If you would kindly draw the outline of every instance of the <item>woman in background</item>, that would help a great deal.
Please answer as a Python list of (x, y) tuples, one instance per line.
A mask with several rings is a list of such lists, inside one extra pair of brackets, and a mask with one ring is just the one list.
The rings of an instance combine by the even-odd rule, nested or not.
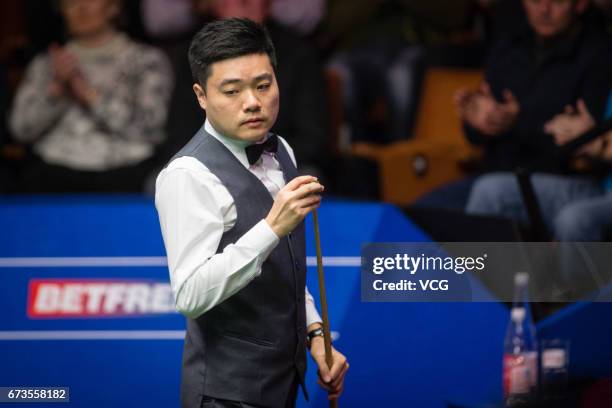
[(18, 189), (27, 192), (114, 191), (141, 191), (144, 180), (153, 166), (154, 147), (165, 139), (164, 128), (172, 86), (171, 69), (164, 55), (156, 49), (133, 41), (116, 29), (114, 22), (120, 12), (120, 0), (61, 0), (59, 4), (71, 38), (65, 46), (53, 44), (48, 51), (36, 57), (30, 64), (15, 97), (9, 123), (15, 140), (32, 145), (32, 158), (23, 171)]

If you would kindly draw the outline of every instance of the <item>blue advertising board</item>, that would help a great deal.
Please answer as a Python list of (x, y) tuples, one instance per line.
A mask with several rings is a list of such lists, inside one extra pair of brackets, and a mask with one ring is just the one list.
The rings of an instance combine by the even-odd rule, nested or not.
[[(0, 198), (0, 324), (0, 387), (69, 387), (70, 407), (178, 407), (182, 347), (185, 325), (184, 318), (173, 309), (162, 239), (152, 200), (138, 196), (39, 196)], [(452, 400), (497, 401), (501, 399), (501, 363), (505, 330), (509, 310), (501, 303), (363, 303), (360, 298), (360, 250), (366, 242), (428, 242), (428, 237), (392, 206), (382, 204), (329, 201), (320, 208), (319, 213), (331, 326), (337, 348), (347, 356), (351, 365), (340, 405), (347, 407), (402, 406), (442, 408)], [(579, 323), (584, 330), (601, 330), (598, 341), (610, 341), (611, 328), (587, 322), (611, 311), (608, 304), (601, 304), (595, 314), (585, 304), (569, 311), (562, 317), (544, 322), (543, 330), (553, 334), (568, 331), (564, 322), (581, 312)], [(598, 362), (581, 355), (572, 369), (601, 376), (612, 375), (612, 356), (608, 350)], [(312, 223), (310, 217), (307, 222), (308, 285), (318, 304), (318, 287)], [(298, 400), (298, 407), (327, 407), (326, 395), (316, 384), (316, 373), (311, 360), (307, 380), (311, 401)], [(571, 341), (581, 344), (578, 336)]]

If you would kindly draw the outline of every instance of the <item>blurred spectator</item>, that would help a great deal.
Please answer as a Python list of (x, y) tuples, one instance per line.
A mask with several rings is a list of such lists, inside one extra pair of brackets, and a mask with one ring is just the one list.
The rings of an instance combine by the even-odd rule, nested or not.
[(342, 76), (344, 93), (343, 97), (350, 141), (362, 141), (378, 143), (387, 143), (411, 138), (426, 56), (436, 58), (455, 45), (463, 47), (472, 33), (472, 19), (476, 6), (475, 0), (434, 1), (403, 0), (369, 1), (342, 0), (331, 3), (327, 24), (327, 29), (341, 49), (332, 58), (331, 67)]
[(32, 145), (33, 155), (22, 175), (20, 189), (24, 191), (140, 191), (145, 177), (150, 170), (155, 146), (165, 138), (163, 130), (172, 83), (171, 71), (163, 54), (150, 47), (136, 43), (115, 28), (113, 22), (120, 12), (120, 2), (116, 0), (61, 0), (60, 6), (72, 39), (64, 46), (54, 44), (31, 62), (16, 95), (10, 117), (10, 126), (15, 140)]
[(343, 143), (360, 142), (388, 143), (394, 141), (409, 138), (415, 109), (419, 71), (423, 57), (422, 50), (407, 39), (405, 33), (409, 31), (410, 22), (405, 9), (397, 2), (373, 1), (358, 0), (354, 1), (343, 0), (330, 3), (330, 7), (326, 25), (326, 29), (333, 41), (338, 46), (330, 60), (330, 68), (338, 73), (342, 80), (342, 103), (347, 125)]
[[(407, 45), (400, 41), (389, 39), (380, 42), (376, 41), (335, 56), (330, 66), (341, 75), (343, 86), (343, 96), (344, 110), (348, 121), (350, 142), (363, 142), (387, 143), (406, 139), (411, 136), (422, 74), (424, 53), (420, 47)], [(384, 105), (384, 113), (376, 113), (376, 109), (381, 101)], [(380, 126), (383, 121), (386, 125)]]
[(271, 17), (278, 22), (288, 27), (305, 36), (312, 34), (322, 20), (326, 6), (326, 0), (311, 0), (307, 1), (301, 0), (271, 0)]
[(11, 173), (11, 169), (6, 165), (4, 158), (4, 146), (7, 142), (7, 135), (5, 119), (6, 117), (8, 97), (8, 84), (6, 76), (5, 65), (0, 63), (0, 138), (0, 193), (9, 191), (14, 178)]
[(7, 132), (5, 119), (8, 106), (8, 96), (9, 92), (6, 69), (4, 64), (0, 63), (0, 128), (0, 146), (4, 145), (7, 141)]
[[(151, 37), (157, 39), (164, 39), (176, 37), (194, 31), (199, 22), (198, 14), (210, 14), (214, 0), (141, 0), (141, 17), (146, 33)], [(312, 34), (321, 21), (325, 12), (326, 0), (266, 0), (269, 4), (269, 18), (289, 28), (300, 35), (305, 36)], [(239, 8), (250, 6), (237, 3)], [(197, 12), (194, 14), (194, 6)], [(233, 14), (232, 10), (228, 14)], [(251, 14), (250, 10), (246, 14)], [(236, 11), (237, 7), (232, 9)]]
[[(280, 106), (278, 118), (272, 131), (281, 135), (293, 146), (301, 172), (319, 175), (327, 161), (329, 127), (326, 98), (326, 84), (316, 50), (297, 34), (270, 19), (270, 0), (194, 0), (194, 7), (204, 21), (215, 18), (238, 17), (248, 18), (260, 23), (264, 22), (276, 49), (277, 61), (276, 77), (280, 88)], [(166, 148), (166, 156), (170, 157), (191, 138), (194, 132), (203, 124), (205, 117), (195, 100), (192, 88), (193, 83), (187, 58), (188, 40), (171, 50), (171, 56), (177, 75), (176, 89), (170, 112), (168, 130), (172, 137)]]
[(325, 23), (325, 29), (332, 38), (332, 42), (338, 44), (339, 49), (351, 49), (374, 40), (399, 39), (408, 44), (430, 45), (447, 44), (453, 42), (456, 35), (461, 32), (471, 29), (470, 25), (476, 5), (476, 0), (457, 0), (450, 2), (446, 0), (432, 0), (425, 2), (421, 0), (334, 0), (329, 3), (328, 11)]
[[(522, 1), (512, 0), (479, 0), (481, 7), (489, 17), (487, 37), (489, 43), (493, 45), (497, 42), (507, 37), (510, 33), (514, 36), (520, 34), (528, 23), (526, 14), (523, 6)], [(601, 28), (605, 28), (609, 13), (607, 3), (612, 4), (609, 0), (591, 0), (583, 14), (583, 20), (589, 21), (587, 23), (597, 25)]]
[(493, 51), (486, 68), (485, 83), (478, 91), (462, 90), (457, 94), (457, 106), (466, 126), (467, 137), (472, 143), (484, 145), (485, 151), (485, 165), (488, 170), (511, 170), (520, 165), (534, 166), (536, 170), (558, 171), (560, 163), (550, 163), (548, 168), (539, 168), (542, 157), (550, 154), (555, 142), (544, 131), (544, 124), (568, 105), (575, 105), (578, 98), (583, 98), (595, 118), (603, 118), (610, 81), (611, 58), (606, 35), (600, 30), (592, 27), (579, 17), (588, 5), (588, 0), (523, 0), (530, 28), (504, 41)]
[[(610, 86), (612, 63), (607, 37), (599, 24), (591, 24), (590, 16), (583, 15), (589, 5), (589, 0), (522, 0), (527, 19), (525, 26), (515, 34), (511, 34), (494, 48), (486, 66), (485, 81), (479, 90), (459, 90), (455, 98), (458, 110), (465, 123), (465, 132), (470, 142), (484, 147), (483, 171), (512, 171), (518, 166), (525, 166), (534, 171), (558, 173), (564, 170), (563, 164), (551, 157), (555, 146), (554, 139), (544, 131), (544, 124), (563, 111), (566, 105), (575, 105), (578, 99), (582, 98), (594, 118), (602, 118)], [(418, 204), (426, 206), (460, 209), (465, 205), (472, 180), (468, 179), (438, 189), (422, 199)]]
[[(545, 223), (556, 240), (570, 242), (588, 242), (603, 241), (612, 226), (612, 178), (608, 177), (603, 183), (599, 177), (578, 175), (568, 176), (537, 173), (532, 176), (533, 187), (540, 206)], [(496, 173), (481, 177), (474, 185), (467, 206), (467, 212), (473, 214), (492, 214), (510, 217), (527, 224), (528, 218), (515, 175), (508, 173)], [(563, 145), (594, 127), (595, 121), (583, 100), (579, 100), (576, 107), (567, 107), (565, 112), (556, 116), (545, 124), (545, 131), (552, 135), (554, 142), (559, 145)], [(584, 147), (576, 154), (605, 161), (612, 164), (612, 133), (607, 133)]]
[(198, 22), (197, 14), (193, 11), (193, 4), (194, 0), (142, 0), (141, 5), (141, 16), (144, 28), (147, 35), (153, 38), (163, 38), (176, 37), (190, 32), (194, 30)]

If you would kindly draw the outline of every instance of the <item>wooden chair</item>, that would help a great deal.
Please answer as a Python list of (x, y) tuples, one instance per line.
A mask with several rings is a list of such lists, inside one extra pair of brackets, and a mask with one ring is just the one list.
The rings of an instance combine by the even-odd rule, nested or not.
[(461, 122), (454, 107), (453, 93), (461, 87), (476, 88), (482, 80), (482, 71), (448, 68), (430, 68), (426, 73), (415, 129), (414, 138), (384, 146), (365, 143), (356, 143), (352, 145), (350, 154), (371, 159), (378, 163), (380, 172), (381, 197), (384, 201), (401, 205), (409, 204), (425, 193), (448, 182), (459, 179), (464, 176), (461, 163), (479, 156), (479, 150), (471, 146), (464, 138)]

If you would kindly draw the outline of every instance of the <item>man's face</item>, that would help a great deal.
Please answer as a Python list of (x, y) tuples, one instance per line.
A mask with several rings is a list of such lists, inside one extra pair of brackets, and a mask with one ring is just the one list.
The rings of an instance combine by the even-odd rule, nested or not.
[(532, 28), (538, 36), (544, 39), (550, 39), (562, 33), (570, 27), (576, 17), (583, 9), (584, 0), (523, 0), (523, 3), (529, 23)]
[(279, 104), (279, 91), (272, 65), (267, 54), (252, 54), (216, 62), (211, 65), (211, 73), (206, 82), (206, 89), (202, 89), (198, 83), (193, 86), (201, 107), (205, 110), (208, 119), (214, 128), (225, 136), (245, 141), (256, 142), (264, 138), (275, 122), (278, 114)]

